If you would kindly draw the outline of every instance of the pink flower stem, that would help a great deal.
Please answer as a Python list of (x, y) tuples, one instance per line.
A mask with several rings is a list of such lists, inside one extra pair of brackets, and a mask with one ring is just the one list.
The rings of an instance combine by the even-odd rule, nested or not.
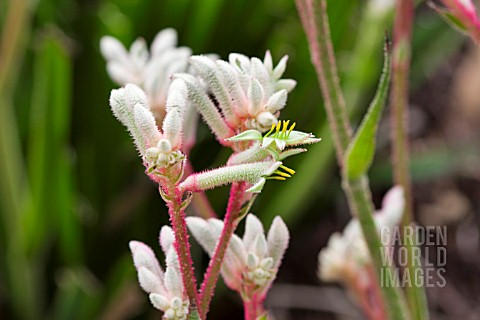
[[(402, 220), (402, 227), (409, 227), (413, 220), (413, 212), (412, 189), (410, 174), (410, 156), (408, 136), (409, 92), (409, 77), (411, 50), (411, 37), (414, 14), (414, 5), (412, 0), (397, 0), (396, 13), (393, 34), (392, 84), (391, 97), (391, 131), (393, 167), (394, 179), (395, 183), (402, 186), (405, 196), (405, 208)], [(428, 319), (428, 309), (424, 287), (418, 284), (414, 281), (412, 286), (406, 286), (406, 292), (407, 302), (410, 308), (413, 319)], [(405, 247), (407, 251), (407, 261), (406, 268), (410, 274), (417, 274), (421, 266), (416, 265), (413, 258), (414, 245), (407, 241)]]
[(201, 288), (199, 298), (200, 302), (199, 306), (201, 311), (201, 318), (205, 319), (208, 312), (210, 303), (213, 296), (220, 272), (222, 263), (231, 238), (236, 228), (238, 223), (237, 219), (240, 212), (244, 197), (246, 186), (245, 182), (232, 183), (226, 214), (224, 220), (224, 226), (217, 246), (208, 266)]
[(194, 271), (193, 262), (191, 256), (190, 245), (188, 240), (188, 236), (186, 222), (186, 216), (184, 211), (181, 206), (182, 202), (182, 195), (174, 188), (170, 188), (168, 193), (172, 200), (167, 203), (169, 213), (172, 227), (175, 235), (175, 241), (174, 246), (178, 256), (184, 287), (190, 301), (190, 310), (193, 310), (199, 306), (199, 302), (197, 292), (197, 285)]
[(251, 298), (252, 299), (245, 299), (243, 300), (244, 306), (244, 319), (247, 320), (255, 320), (259, 318), (261, 316), (265, 314), (265, 310), (263, 306), (263, 301), (264, 299), (260, 297), (256, 294), (253, 294)]

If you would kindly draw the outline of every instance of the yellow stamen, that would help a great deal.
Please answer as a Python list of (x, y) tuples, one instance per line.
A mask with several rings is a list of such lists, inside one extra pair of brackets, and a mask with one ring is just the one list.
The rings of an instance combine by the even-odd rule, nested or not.
[(278, 121), (276, 128), (276, 133), (279, 133), (281, 126), (281, 121)]
[(273, 172), (276, 174), (280, 176), (288, 178), (292, 177), (290, 174), (282, 172), (277, 170), (278, 171)]
[(295, 175), (295, 171), (294, 170), (287, 167), (283, 165), (280, 165), (280, 169), (281, 168), (287, 172), (293, 175), (294, 173)]
[(293, 130), (296, 124), (295, 122), (294, 122), (288, 131), (287, 136), (291, 135), (290, 134)]
[(266, 179), (270, 179), (284, 181), (286, 180), (286, 178), (278, 176), (269, 176), (271, 177), (267, 177)]
[(270, 130), (266, 133), (264, 137), (266, 137), (270, 135), (273, 131), (274, 130), (276, 125), (273, 123)]

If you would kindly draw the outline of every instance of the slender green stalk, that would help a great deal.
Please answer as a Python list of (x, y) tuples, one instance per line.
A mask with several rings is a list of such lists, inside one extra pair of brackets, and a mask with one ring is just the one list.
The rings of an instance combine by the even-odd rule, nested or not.
[[(397, 4), (393, 38), (393, 59), (392, 63), (393, 69), (391, 103), (391, 128), (393, 167), (393, 171), (395, 183), (402, 186), (405, 196), (405, 209), (402, 221), (402, 227), (409, 227), (413, 220), (412, 189), (410, 175), (410, 161), (408, 135), (408, 114), (409, 72), (411, 52), (411, 37), (414, 12), (414, 6), (412, 0), (397, 0)], [(428, 310), (424, 288), (413, 281), (413, 285), (406, 288), (407, 301), (411, 310), (413, 319), (428, 319)], [(417, 274), (417, 270), (422, 267), (414, 265), (413, 252), (415, 245), (409, 241), (405, 241), (405, 246), (408, 252), (407, 257), (408, 259), (406, 269), (410, 274)]]
[[(296, 0), (297, 7), (309, 42), (312, 60), (317, 72), (328, 118), (336, 148), (338, 161), (341, 167), (343, 163), (343, 156), (350, 142), (351, 130), (347, 116), (343, 95), (339, 85), (332, 43), (331, 41), (325, 0), (319, 0), (314, 4), (313, 0)], [(367, 178), (363, 176), (353, 182), (344, 178), (343, 185), (349, 201), (349, 205), (353, 212), (358, 218), (377, 273), (378, 280), (380, 281), (382, 269), (387, 275), (394, 271), (388, 266), (383, 266), (380, 249), (382, 245), (373, 218), (374, 208), (371, 199)], [(394, 319), (408, 319), (408, 311), (404, 302), (400, 289), (393, 286), (383, 285), (382, 290), (383, 299), (387, 306), (389, 318)]]
[(326, 1), (321, 1), (319, 6), (313, 6), (313, 0), (296, 0), (297, 7), (309, 42), (312, 62), (316, 70), (317, 75), (324, 98), (325, 106), (329, 123), (332, 128), (332, 133), (337, 155), (337, 159), (342, 166), (343, 156), (347, 148), (352, 135), (352, 131), (348, 119), (345, 102), (340, 86), (332, 42), (330, 41), (318, 41), (317, 37), (323, 34), (322, 38), (330, 39), (330, 32), (328, 18), (321, 12), (326, 11)]

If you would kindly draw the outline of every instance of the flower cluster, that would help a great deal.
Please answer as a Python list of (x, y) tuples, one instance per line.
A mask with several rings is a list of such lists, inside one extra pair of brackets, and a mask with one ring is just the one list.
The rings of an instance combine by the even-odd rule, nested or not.
[[(288, 93), (295, 87), (296, 81), (289, 79), (280, 79), (285, 70), (288, 57), (283, 57), (274, 69), (271, 54), (267, 52), (263, 62), (257, 58), (249, 58), (240, 54), (229, 54), (229, 61), (214, 60), (206, 56), (192, 56), (189, 61), (193, 69), (200, 78), (185, 74), (175, 75), (186, 81), (190, 98), (199, 112), (221, 143), (225, 144), (225, 139), (247, 129), (256, 129), (262, 132), (267, 131), (272, 125), (277, 123), (280, 110), (285, 106)], [(207, 91), (202, 89), (201, 82), (207, 84)]]
[[(243, 217), (248, 209), (242, 206), (248, 201), (253, 202), (254, 197), (246, 192), (259, 193), (268, 179), (285, 180), (296, 172), (282, 164), (284, 158), (306, 151), (296, 146), (319, 142), (312, 134), (294, 130), (295, 124), (278, 120), (280, 110), (285, 106), (288, 94), (296, 85), (295, 80), (281, 79), (286, 67), (286, 55), (274, 68), (271, 55), (267, 52), (263, 61), (238, 54), (230, 54), (228, 62), (205, 56), (193, 56), (187, 59), (191, 52), (185, 48), (175, 48), (176, 34), (168, 28), (157, 35), (149, 53), (143, 40), (136, 40), (128, 54), (118, 41), (110, 37), (102, 38), (101, 49), (108, 62), (107, 67), (110, 76), (125, 87), (111, 91), (110, 102), (113, 113), (127, 128), (133, 138), (150, 178), (159, 184), (159, 191), (167, 205), (175, 234), (176, 248), (172, 248), (174, 233), (169, 227), (163, 227), (160, 238), (161, 246), (167, 257), (165, 275), (151, 249), (142, 243), (134, 241), (130, 244), (141, 287), (147, 292), (153, 305), (164, 312), (164, 319), (186, 319), (188, 313), (195, 312), (203, 319), (208, 311), (208, 302), (211, 297), (197, 292), (186, 229), (186, 224), (195, 238), (210, 255), (217, 254), (212, 264), (218, 264), (214, 272), (207, 272), (215, 282), (220, 270), (228, 286), (241, 294), (243, 300), (253, 306), (251, 319), (259, 317), (261, 304), (277, 273), (289, 240), (288, 229), (280, 217), (276, 217), (266, 237), (260, 221), (254, 215), (248, 214), (243, 240), (230, 232), (225, 237), (223, 230), (237, 225), (239, 216)], [(193, 174), (187, 164), (188, 152), (195, 140), (196, 111), (201, 115), (220, 143), (231, 148), (233, 152), (225, 166)], [(193, 194), (226, 184), (233, 184), (230, 202), (237, 204), (228, 207), (225, 222), (217, 219), (185, 218), (185, 208), (190, 204)], [(223, 249), (228, 243), (228, 249), (216, 251), (219, 243)], [(159, 117), (159, 109), (164, 111)]]
[[(289, 242), (289, 233), (285, 224), (281, 218), (277, 216), (274, 220), (266, 238), (263, 226), (259, 219), (254, 214), (248, 214), (246, 218), (245, 232), (243, 238), (233, 235), (230, 241), (228, 249), (225, 256), (221, 271), (225, 283), (232, 289), (240, 293), (245, 297), (250, 297), (254, 294), (258, 294), (261, 298), (264, 296), (277, 274), (281, 261)], [(188, 227), (194, 237), (207, 253), (212, 256), (223, 228), (223, 221), (216, 219), (210, 219), (206, 220), (196, 217), (187, 217), (187, 223)]]
[(135, 241), (131, 241), (129, 245), (131, 250), (140, 285), (144, 291), (148, 293), (150, 300), (154, 307), (164, 312), (163, 319), (174, 320), (186, 320), (189, 312), (189, 300), (184, 294), (184, 290), (177, 255), (173, 247), (174, 235), (171, 228), (165, 226), (161, 229), (160, 236), (160, 244), (166, 256), (166, 272), (163, 271), (151, 248), (141, 242)]
[[(186, 89), (181, 81), (174, 81), (170, 87), (170, 93), (166, 103), (168, 113), (163, 122), (163, 133), (158, 129), (145, 94), (140, 88), (133, 84), (129, 84), (123, 88), (112, 91), (110, 98), (111, 109), (116, 117), (120, 121), (126, 126), (134, 140), (134, 141), (147, 169), (147, 172), (152, 179), (156, 181), (167, 173), (165, 169), (183, 161), (184, 157), (182, 152), (183, 122), (184, 111), (187, 103), (185, 99)], [(181, 164), (176, 170), (177, 180), (179, 179), (183, 169)]]
[(171, 75), (175, 73), (184, 72), (187, 70), (187, 60), (191, 53), (191, 49), (184, 47), (176, 47), (177, 43), (177, 32), (173, 29), (164, 29), (156, 35), (151, 45), (150, 52), (147, 47), (145, 40), (142, 38), (137, 39), (131, 46), (128, 52), (122, 44), (116, 39), (110, 36), (103, 36), (100, 42), (100, 48), (103, 55), (107, 62), (107, 71), (113, 81), (122, 86), (129, 84), (134, 84), (142, 88), (147, 94), (155, 118), (161, 122), (165, 114), (165, 108), (168, 89)]
[[(342, 234), (338, 233), (334, 233), (330, 238), (327, 247), (321, 250), (318, 258), (319, 262), (319, 277), (324, 281), (338, 281), (349, 285), (349, 282), (365, 282), (369, 276), (368, 269), (371, 259), (358, 220), (354, 218), (346, 226)], [(391, 189), (384, 198), (381, 210), (375, 213), (374, 218), (377, 228), (379, 231), (383, 228), (394, 228), (400, 222), (404, 209), (404, 197), (403, 190), (398, 186)], [(393, 232), (388, 233), (393, 235)]]

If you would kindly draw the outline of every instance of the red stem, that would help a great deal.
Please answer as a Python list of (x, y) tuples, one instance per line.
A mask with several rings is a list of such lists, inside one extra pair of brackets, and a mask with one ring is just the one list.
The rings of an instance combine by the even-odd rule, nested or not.
[[(186, 223), (186, 216), (184, 210), (181, 209), (182, 195), (177, 190), (173, 190), (172, 201), (167, 202), (171, 223), (175, 236), (175, 241), (174, 246), (178, 256), (184, 287), (189, 298), (190, 302), (190, 310), (192, 310), (199, 305), (198, 300), (196, 279), (194, 273), (193, 261), (192, 261)], [(199, 308), (199, 314), (201, 311)]]
[(240, 212), (243, 201), (246, 186), (245, 182), (241, 182), (237, 183), (233, 183), (231, 189), (227, 209), (224, 220), (224, 226), (218, 243), (214, 253), (211, 259), (202, 284), (199, 298), (200, 302), (201, 318), (205, 319), (208, 312), (210, 303), (213, 296), (220, 272), (222, 263), (231, 238), (237, 226), (237, 219)]
[(248, 299), (244, 299), (244, 314), (245, 320), (254, 320), (258, 319), (258, 317), (262, 316), (265, 312), (263, 305), (263, 299), (261, 299), (255, 294), (253, 294), (251, 299), (247, 300)]

